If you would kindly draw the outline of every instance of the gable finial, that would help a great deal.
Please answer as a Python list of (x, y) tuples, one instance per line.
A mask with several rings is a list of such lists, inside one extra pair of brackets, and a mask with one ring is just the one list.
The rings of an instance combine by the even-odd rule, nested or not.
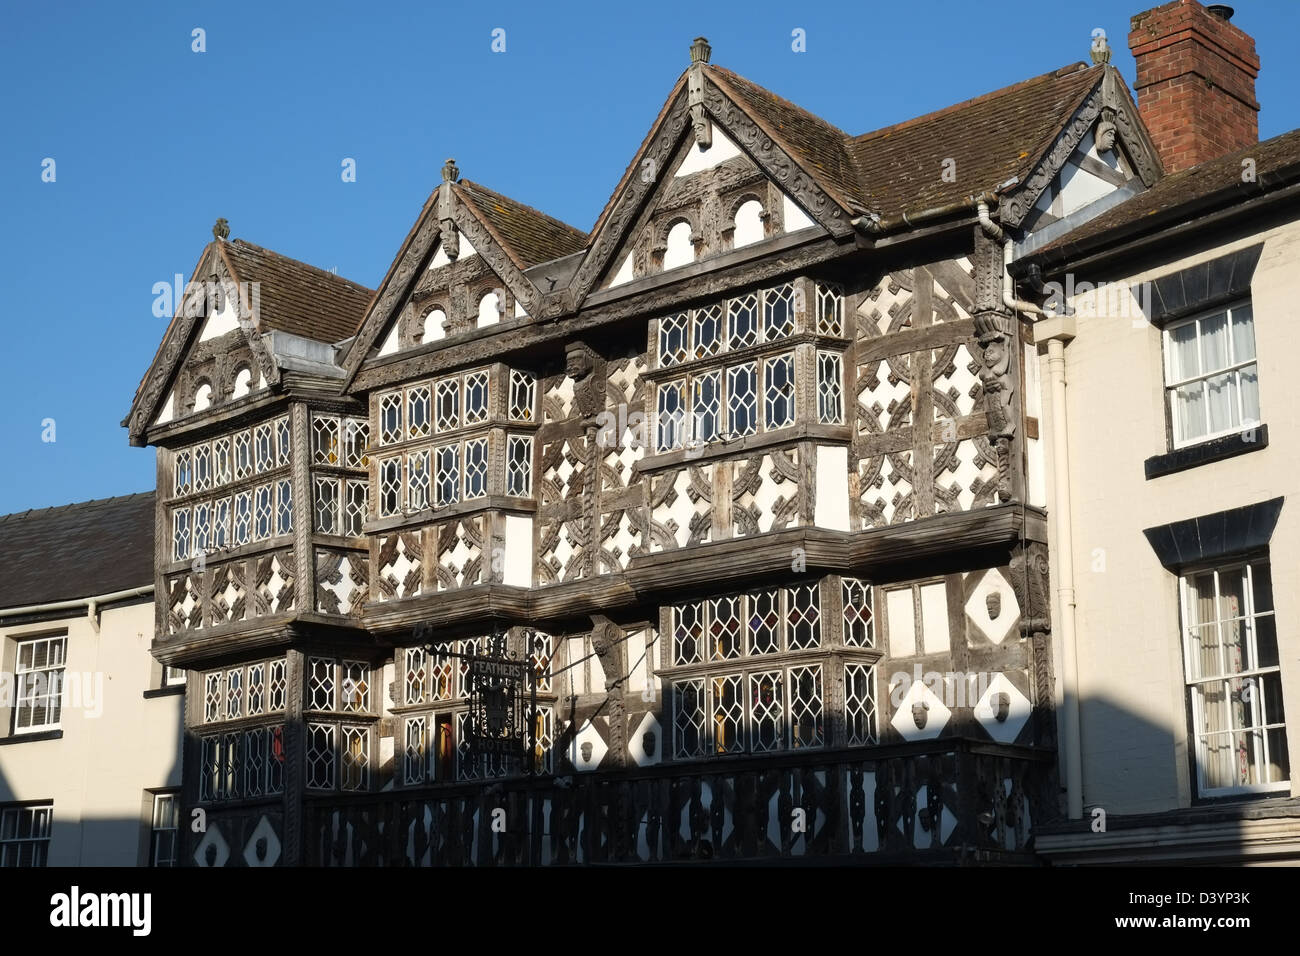
[(1105, 29), (1098, 27), (1091, 31), (1092, 41), (1090, 48), (1090, 54), (1091, 62), (1095, 65), (1109, 64), (1112, 56), (1112, 51), (1108, 44)]
[(459, 254), (459, 234), (454, 220), (455, 206), (451, 185), (459, 179), (459, 170), (453, 158), (448, 158), (442, 169), (443, 182), (438, 191), (437, 213), (440, 227), (440, 241), (443, 250), (450, 260), (455, 261)]
[(212, 230), (214, 238), (220, 240), (224, 240), (228, 239), (230, 233), (228, 221), (224, 218), (218, 218), (215, 223)]
[(707, 150), (711, 147), (712, 139), (711, 123), (704, 105), (704, 67), (710, 60), (711, 48), (706, 38), (697, 36), (691, 47), (691, 65), (688, 72), (688, 104), (696, 144), (701, 151)]

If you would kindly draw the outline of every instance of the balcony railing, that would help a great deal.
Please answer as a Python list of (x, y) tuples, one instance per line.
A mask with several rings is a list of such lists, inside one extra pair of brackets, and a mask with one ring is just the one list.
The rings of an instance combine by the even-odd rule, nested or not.
[(1030, 863), (1033, 818), (1055, 815), (1050, 753), (950, 738), (925, 744), (852, 751), (806, 753), (538, 779), (519, 778), (428, 788), (352, 798), (308, 798), (304, 819), (305, 864), (318, 866), (490, 866), (657, 863), (691, 861), (776, 861), (815, 858), (828, 862)]

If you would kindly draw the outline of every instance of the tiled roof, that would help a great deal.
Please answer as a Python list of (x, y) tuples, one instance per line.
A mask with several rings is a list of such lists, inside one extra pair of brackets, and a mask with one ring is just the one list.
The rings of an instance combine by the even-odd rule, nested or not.
[(506, 251), (521, 269), (566, 256), (583, 249), (588, 241), (587, 234), (537, 210), (469, 180), (461, 180), (456, 185), (457, 192), (469, 201), (482, 220), (486, 222)]
[(148, 492), (0, 516), (0, 609), (96, 596), (154, 584), (154, 492)]
[[(997, 187), (1013, 177), (1024, 178), (1044, 154), (1074, 111), (1102, 78), (1104, 68), (1077, 63), (926, 115), (850, 139), (849, 146), (868, 205), (885, 219), (906, 211), (942, 206)], [(955, 161), (955, 181), (947, 183), (942, 175), (946, 159)]]
[[(1289, 182), (1300, 179), (1300, 129), (1287, 133), (1224, 156), (1166, 176), (1150, 188), (1104, 212), (1026, 257), (1029, 261), (1050, 261), (1064, 258), (1073, 250), (1101, 245), (1106, 235), (1141, 227), (1144, 220), (1150, 221), (1152, 228), (1167, 228), (1204, 210), (1202, 200), (1209, 202), (1221, 197), (1223, 205), (1245, 200), (1283, 184), (1274, 178)], [(1247, 159), (1254, 159), (1255, 182), (1243, 181), (1243, 162)], [(1196, 204), (1197, 209), (1180, 216), (1181, 209)]]
[(356, 334), (374, 291), (334, 274), (240, 239), (220, 242), (220, 250), (226, 256), (238, 282), (259, 282), (260, 306), (260, 323), (263, 328), (281, 331), (332, 344)]
[(777, 140), (789, 151), (845, 206), (863, 205), (861, 186), (847, 149), (849, 137), (830, 123), (725, 68), (711, 64), (707, 69), (710, 76), (742, 103)]

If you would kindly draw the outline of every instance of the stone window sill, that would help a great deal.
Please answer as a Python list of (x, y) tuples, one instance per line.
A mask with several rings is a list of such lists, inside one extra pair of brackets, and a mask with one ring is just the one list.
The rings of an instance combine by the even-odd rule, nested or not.
[(1234, 435), (1230, 435), (1174, 450), (1165, 454), (1151, 457), (1144, 462), (1145, 478), (1149, 480), (1262, 449), (1268, 446), (1268, 425), (1261, 424)]

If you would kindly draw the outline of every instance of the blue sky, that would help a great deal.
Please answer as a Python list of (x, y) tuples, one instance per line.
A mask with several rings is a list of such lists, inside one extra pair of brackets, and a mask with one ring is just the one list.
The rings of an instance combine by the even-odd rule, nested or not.
[[(0, 384), (0, 433), (9, 452), (0, 481), (0, 513), (148, 490), (154, 483), (154, 451), (130, 448), (120, 424), (167, 324), (152, 314), (154, 284), (191, 271), (218, 215), (241, 237), (373, 286), (378, 283), (450, 155), (469, 177), (589, 230), (687, 60), (690, 40), (701, 33), (713, 43), (713, 59), (855, 133), (887, 125), (1086, 58), (1092, 29), (1105, 28), (1127, 81), (1134, 76), (1126, 41), (1129, 16), (1153, 4), (1140, 0), (1098, 0), (1076, 5), (1033, 0), (861, 2), (819, 6), (786, 2), (610, 4), (156, 2), (84, 3), (4, 1), (0, 15), (0, 101), (6, 129), (0, 143), (0, 292), (7, 345)], [(1242, 0), (1234, 22), (1255, 36), (1263, 65), (1258, 85), (1264, 139), (1300, 125), (1296, 58), (1288, 48), (1300, 32), (1300, 4)], [(356, 183), (340, 179), (343, 159), (356, 159)], [(192, 52), (193, 29), (206, 31), (206, 53)], [(791, 50), (794, 29), (806, 31), (806, 53)], [(55, 159), (55, 182), (40, 179), (45, 158)], [(490, 48), (497, 28), (505, 30), (505, 53)]]

